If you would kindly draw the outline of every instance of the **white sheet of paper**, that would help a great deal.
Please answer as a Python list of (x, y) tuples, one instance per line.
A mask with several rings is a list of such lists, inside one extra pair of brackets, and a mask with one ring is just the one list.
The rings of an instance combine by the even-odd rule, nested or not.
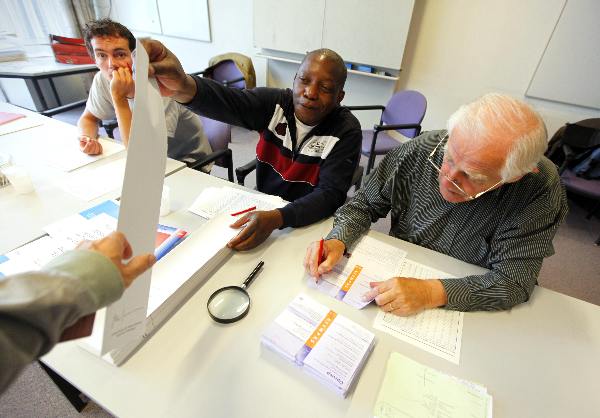
[[(48, 165), (55, 167), (66, 172), (71, 171), (84, 166), (93, 162), (107, 157), (125, 150), (123, 145), (114, 141), (101, 138), (98, 140), (102, 146), (103, 150), (102, 154), (98, 155), (88, 155), (80, 151), (77, 141), (70, 138), (63, 138), (58, 144), (52, 140), (52, 146), (43, 150), (45, 159)], [(66, 142), (65, 144), (61, 144), (60, 142)]]
[(104, 237), (117, 229), (117, 220), (113, 217), (105, 213), (101, 213), (90, 219), (85, 218), (79, 214), (73, 215), (58, 221), (45, 227), (44, 231), (65, 249), (74, 249), (82, 240), (96, 240)]
[(51, 260), (62, 253), (67, 250), (60, 242), (49, 236), (44, 236), (7, 253), (5, 255), (8, 259), (0, 264), (0, 273), (6, 275), (38, 270), (44, 265)]
[(386, 371), (373, 411), (373, 417), (378, 418), (433, 417), (456, 418), (468, 417), (473, 418), (492, 418), (492, 409), (493, 401), (492, 397), (483, 386), (448, 375), (414, 361), (398, 353), (391, 353), (387, 364)]
[(239, 212), (249, 208), (255, 206), (257, 210), (271, 210), (277, 208), (283, 207), (287, 202), (277, 196), (267, 195), (248, 192), (240, 189), (229, 187), (209, 187), (204, 190), (195, 200), (188, 210), (207, 219), (211, 219), (217, 215), (226, 213), (230, 214)]
[(68, 174), (59, 186), (65, 191), (85, 201), (90, 201), (99, 197), (111, 191), (119, 189), (123, 183), (126, 159), (120, 159), (103, 165), (99, 167), (89, 168), (72, 172)]
[[(397, 248), (368, 236), (363, 236), (352, 248), (350, 257), (344, 257), (334, 268), (330, 273), (322, 275), (318, 283), (315, 283), (314, 278), (309, 276), (307, 280), (308, 286), (319, 290), (360, 310), (372, 300), (363, 301), (362, 296), (370, 290), (369, 283), (373, 281), (382, 281), (395, 276), (400, 269), (406, 256), (406, 251)], [(345, 290), (344, 284), (356, 268), (361, 270), (351, 286)]]
[(10, 122), (2, 125), (0, 125), (0, 136), (3, 135), (23, 130), (32, 128), (43, 125), (42, 121), (36, 118), (32, 117), (25, 117)]
[[(155, 80), (148, 78), (148, 69), (149, 59), (143, 45), (137, 40), (134, 62), (135, 70), (135, 93), (132, 124), (119, 213), (118, 230), (126, 235), (132, 247), (134, 255), (153, 252), (166, 164), (167, 148), (167, 134), (163, 103)], [(144, 333), (151, 278), (151, 269), (143, 274), (126, 290), (121, 299), (106, 308), (102, 341), (101, 354), (123, 347), (129, 342), (140, 338)]]
[[(464, 313), (442, 309), (430, 309), (409, 317), (402, 317), (379, 311), (374, 321), (373, 327), (385, 332), (422, 349), (459, 365)], [(444, 272), (436, 270), (415, 262), (405, 260), (398, 274), (404, 276), (424, 279), (433, 278), (451, 278), (452, 276)]]

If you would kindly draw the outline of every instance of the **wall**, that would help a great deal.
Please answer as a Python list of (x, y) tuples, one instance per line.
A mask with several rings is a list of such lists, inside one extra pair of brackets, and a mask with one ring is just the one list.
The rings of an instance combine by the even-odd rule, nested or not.
[[(547, 124), (550, 135), (565, 122), (600, 116), (597, 110), (523, 97), (556, 22), (565, 0), (503, 0), (416, 0), (404, 56), (401, 75), (395, 86), (393, 82), (368, 78), (358, 75), (349, 75), (344, 104), (372, 104), (385, 103), (395, 89), (416, 89), (422, 91), (428, 99), (428, 110), (423, 123), (424, 129), (437, 129), (445, 126), (446, 119), (458, 106), (490, 91), (504, 92), (526, 100), (539, 110)], [(209, 7), (212, 43), (160, 37), (179, 57), (188, 71), (199, 70), (205, 67), (210, 57), (226, 51), (237, 51), (252, 57), (257, 73), (257, 84), (278, 87), (290, 87), (298, 65), (270, 61), (267, 65), (264, 59), (253, 56), (257, 51), (252, 44), (252, 2), (245, 0), (209, 1)], [(369, 127), (378, 120), (376, 113), (362, 112), (358, 115), (363, 127)]]
[(565, 122), (600, 116), (598, 110), (523, 97), (564, 4), (564, 0), (506, 0), (502, 1), (488, 0), (417, 0), (415, 7), (404, 58), (403, 70), (397, 84), (396, 89), (416, 89), (422, 91), (428, 99), (428, 109), (424, 122), (425, 129), (432, 129), (444, 126), (446, 118), (459, 106), (489, 91), (503, 92), (525, 100), (530, 103), (543, 115), (550, 136)]
[[(208, 5), (212, 42), (207, 42), (184, 39), (153, 34), (133, 33), (137, 36), (147, 35), (162, 42), (177, 55), (187, 72), (199, 71), (206, 68), (211, 57), (227, 52), (239, 52), (252, 58), (257, 76), (257, 85), (265, 86), (266, 65), (264, 61), (253, 56), (258, 51), (253, 46), (253, 29), (252, 25), (253, 9), (252, 1), (242, 0), (209, 0)], [(111, 18), (118, 21), (118, 9), (114, 7), (111, 13)]]

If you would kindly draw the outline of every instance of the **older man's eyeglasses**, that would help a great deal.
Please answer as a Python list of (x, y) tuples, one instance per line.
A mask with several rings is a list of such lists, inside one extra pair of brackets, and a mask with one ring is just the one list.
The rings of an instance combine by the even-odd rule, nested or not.
[(449, 135), (447, 134), (442, 136), (440, 141), (429, 155), (428, 160), (437, 171), (442, 175), (458, 190), (469, 200), (473, 200), (479, 197), (493, 189), (502, 183), (502, 179), (490, 187), (485, 190), (474, 195), (471, 195), (464, 191), (459, 185), (443, 172), (441, 167), (436, 164), (433, 160), (433, 157), (440, 146), (449, 139)]

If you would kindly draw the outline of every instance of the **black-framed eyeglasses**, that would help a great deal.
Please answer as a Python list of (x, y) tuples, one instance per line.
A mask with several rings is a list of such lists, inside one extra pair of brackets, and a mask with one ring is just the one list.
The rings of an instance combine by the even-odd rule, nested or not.
[(449, 136), (446, 132), (446, 134), (442, 136), (439, 142), (429, 155), (428, 160), (437, 171), (442, 175), (466, 197), (470, 200), (473, 200), (479, 197), (493, 189), (502, 183), (502, 179), (490, 187), (485, 190), (474, 195), (471, 195), (466, 192), (454, 181), (443, 172), (440, 166), (437, 165), (432, 159), (436, 152), (443, 142), (449, 140)]

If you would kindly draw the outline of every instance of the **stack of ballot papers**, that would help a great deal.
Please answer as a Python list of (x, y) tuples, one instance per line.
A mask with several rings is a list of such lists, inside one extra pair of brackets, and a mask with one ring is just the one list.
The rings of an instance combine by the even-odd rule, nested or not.
[(374, 407), (373, 416), (377, 418), (436, 418), (440, 417), (449, 418), (492, 418), (493, 405), (492, 397), (483, 386), (445, 374), (414, 361), (398, 353), (392, 353), (388, 361), (385, 376)]
[(145, 336), (149, 335), (160, 325), (193, 294), (196, 288), (208, 279), (213, 270), (219, 268), (232, 251), (225, 245), (240, 231), (229, 227), (232, 221), (230, 216), (222, 215), (214, 218), (191, 233), (189, 237), (178, 246), (178, 250), (168, 253), (162, 263), (157, 263), (153, 268), (153, 272), (148, 302)]
[(406, 258), (406, 251), (397, 248), (368, 236), (363, 236), (334, 267), (331, 272), (322, 275), (317, 283), (313, 277), (307, 277), (307, 285), (359, 309), (369, 304), (372, 300), (364, 300), (363, 295), (370, 290), (369, 282), (383, 281), (395, 276), (395, 272), (399, 270)]
[(207, 219), (211, 219), (220, 214), (228, 214), (234, 216), (249, 209), (256, 210), (271, 210), (285, 206), (288, 202), (277, 196), (248, 192), (241, 189), (230, 187), (208, 187), (197, 197), (189, 209), (189, 211)]
[(299, 294), (263, 333), (261, 339), (262, 345), (291, 361), (325, 385), (345, 398), (353, 387), (374, 345), (374, 334), (362, 327), (303, 294)]

